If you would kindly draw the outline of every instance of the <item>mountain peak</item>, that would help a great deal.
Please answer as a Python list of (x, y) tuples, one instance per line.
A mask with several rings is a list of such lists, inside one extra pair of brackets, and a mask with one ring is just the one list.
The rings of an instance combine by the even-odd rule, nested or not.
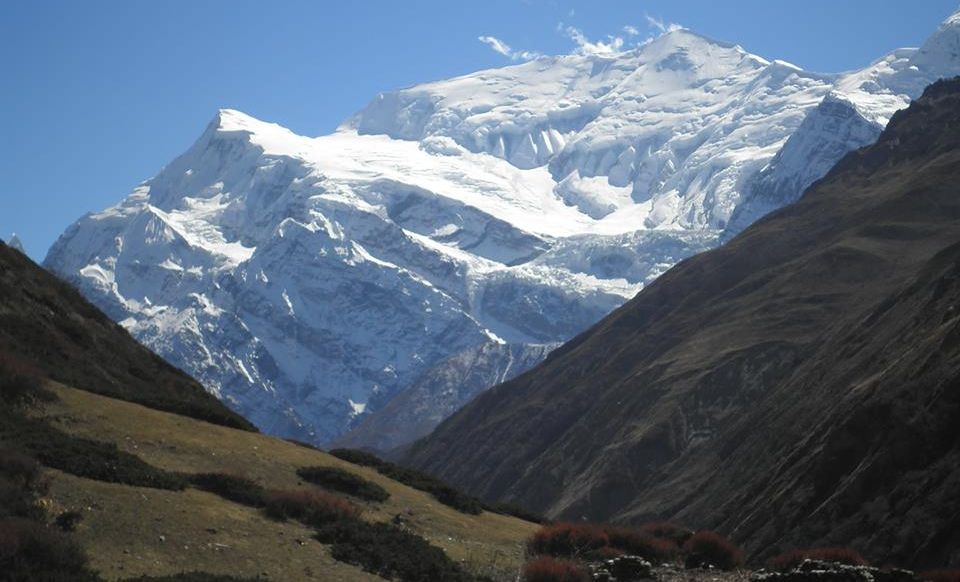
[(941, 27), (950, 26), (960, 26), (960, 8), (959, 8), (945, 19), (941, 25)]
[(960, 10), (957, 10), (945, 19), (938, 28), (925, 42), (914, 59), (916, 63), (930, 67), (942, 66), (946, 63), (950, 63), (960, 59)]
[(768, 60), (748, 52), (739, 45), (715, 39), (686, 28), (677, 28), (666, 32), (638, 48), (636, 52), (644, 58), (657, 62), (663, 62), (666, 68), (675, 69), (694, 68), (698, 65), (725, 62), (735, 67), (745, 59), (749, 60), (760, 66), (770, 65)]
[(740, 49), (740, 46), (730, 42), (718, 40), (687, 28), (681, 27), (677, 27), (667, 31), (652, 40), (649, 44), (668, 44), (677, 46), (688, 45), (691, 43), (703, 43), (729, 49)]
[(205, 150), (211, 143), (226, 140), (243, 142), (272, 153), (287, 154), (297, 150), (302, 141), (307, 139), (276, 123), (263, 121), (236, 109), (221, 108), (217, 112), (198, 141), (195, 146)]
[(12, 233), (10, 237), (7, 242), (8, 246), (21, 252), (22, 253), (26, 253), (21, 240), (16, 233)]
[(216, 131), (221, 132), (244, 131), (255, 133), (265, 126), (272, 127), (281, 127), (275, 124), (262, 121), (239, 110), (227, 108), (221, 108), (216, 113), (209, 126)]

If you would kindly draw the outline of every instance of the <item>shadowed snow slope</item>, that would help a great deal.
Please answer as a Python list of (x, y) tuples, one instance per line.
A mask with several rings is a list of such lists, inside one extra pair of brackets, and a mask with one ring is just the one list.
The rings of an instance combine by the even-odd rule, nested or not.
[[(332, 135), (311, 139), (229, 109), (220, 112), (193, 147), (113, 208), (81, 218), (53, 246), (44, 264), (71, 281), (146, 344), (188, 372), (267, 431), (328, 444), (411, 386), (418, 396), (401, 399), (420, 412), (390, 410), (418, 427), (396, 435), (420, 434), (491, 382), (510, 377), (539, 360), (550, 346), (585, 329), (678, 261), (712, 246), (772, 209), (793, 200), (844, 153), (874, 139), (887, 119), (929, 80), (957, 72), (954, 24), (948, 22), (922, 50), (900, 50), (861, 71), (846, 75), (813, 74), (683, 30), (670, 32), (635, 50), (609, 56), (572, 55), (546, 58), (381, 95)], [(350, 440), (358, 446), (396, 446), (409, 435)]]

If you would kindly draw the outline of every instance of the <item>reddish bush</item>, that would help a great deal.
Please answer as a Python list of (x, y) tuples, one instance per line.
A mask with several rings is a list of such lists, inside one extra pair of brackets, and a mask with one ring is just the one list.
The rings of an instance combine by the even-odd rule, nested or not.
[(311, 526), (317, 526), (336, 521), (358, 518), (360, 512), (356, 506), (343, 498), (321, 491), (293, 490), (275, 490), (266, 494), (265, 512), (272, 518), (282, 520), (293, 519)]
[(960, 582), (960, 569), (938, 569), (920, 572), (917, 576), (920, 580), (925, 580), (929, 582)]
[(826, 562), (859, 566), (868, 564), (861, 554), (852, 548), (840, 547), (827, 547), (789, 551), (768, 561), (768, 568), (783, 572), (791, 571), (808, 559)]
[(590, 524), (559, 523), (542, 526), (528, 542), (527, 548), (530, 555), (546, 555), (560, 557), (579, 557), (609, 545), (609, 539), (603, 528)]
[(724, 570), (732, 570), (742, 565), (744, 561), (744, 556), (741, 550), (724, 537), (716, 532), (708, 530), (697, 531), (684, 545), (683, 549), (687, 556), (685, 565), (689, 568), (695, 568), (712, 566)]
[(693, 535), (692, 531), (684, 527), (668, 522), (655, 522), (642, 525), (639, 529), (640, 533), (652, 537), (670, 540), (680, 547)]
[(625, 554), (639, 556), (654, 564), (662, 564), (670, 562), (676, 559), (680, 550), (679, 546), (669, 539), (659, 538), (644, 534), (641, 530), (632, 528), (608, 526), (605, 530), (609, 540), (609, 545)]
[(580, 564), (574, 561), (545, 557), (540, 557), (526, 564), (523, 571), (523, 581), (528, 582), (589, 582), (591, 578), (585, 568)]

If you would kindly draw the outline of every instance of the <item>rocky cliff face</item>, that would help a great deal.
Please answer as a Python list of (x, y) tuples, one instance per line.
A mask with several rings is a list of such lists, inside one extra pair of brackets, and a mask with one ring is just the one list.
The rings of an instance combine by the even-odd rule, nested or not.
[[(221, 111), (193, 147), (116, 206), (78, 220), (52, 248), (44, 264), (66, 278), (136, 336), (269, 432), (329, 444), (413, 386), (418, 395), (400, 399), (418, 411), (390, 409), (422, 428), (395, 434), (417, 434), (441, 415), (417, 403), (437, 401), (444, 412), (475, 393), (482, 378), (501, 379), (547, 345), (572, 338), (684, 258), (713, 247), (765, 213), (794, 199), (844, 152), (868, 142), (921, 85), (960, 67), (951, 44), (956, 24), (949, 21), (923, 50), (899, 51), (863, 70), (847, 76), (814, 74), (681, 29), (623, 54), (552, 57), (382, 94), (333, 135), (310, 139), (234, 111)], [(484, 353), (483, 373), (468, 373), (469, 387), (454, 386), (477, 353)], [(396, 446), (365, 430), (371, 440), (350, 437), (356, 445)], [(367, 426), (386, 426), (389, 416)]]
[(876, 144), (848, 155), (795, 204), (760, 220), (724, 246), (681, 263), (583, 335), (555, 350), (543, 364), (507, 383), (487, 391), (414, 446), (407, 461), (488, 498), (517, 502), (555, 517), (633, 521), (666, 518), (730, 533), (759, 557), (791, 547), (850, 544), (879, 559), (919, 566), (959, 563), (956, 514), (960, 507), (960, 433), (954, 416), (960, 411), (960, 311), (960, 200), (956, 188), (960, 170), (960, 79), (932, 85), (920, 100), (894, 116)]
[(370, 448), (387, 451), (425, 436), (445, 419), (486, 389), (511, 379), (542, 361), (556, 344), (538, 345), (515, 345), (489, 342), (449, 357), (429, 370), (377, 412), (364, 418), (357, 427), (335, 442), (335, 446), (350, 448)]

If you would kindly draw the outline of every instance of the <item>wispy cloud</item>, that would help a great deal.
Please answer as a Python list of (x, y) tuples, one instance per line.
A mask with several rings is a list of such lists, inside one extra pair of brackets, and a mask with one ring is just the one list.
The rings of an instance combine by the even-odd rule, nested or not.
[(662, 34), (684, 28), (680, 24), (665, 22), (663, 19), (654, 17), (648, 14), (645, 14), (645, 18), (650, 28)]
[(483, 43), (488, 45), (491, 49), (500, 54), (505, 56), (510, 57), (513, 51), (509, 45), (497, 38), (492, 36), (479, 36), (478, 40)]
[[(684, 28), (679, 24), (666, 21), (660, 18), (645, 14), (646, 32), (642, 26), (630, 24), (624, 25), (621, 29), (621, 34), (607, 36), (603, 39), (591, 39), (581, 29), (563, 22), (557, 24), (556, 31), (572, 40), (575, 45), (573, 53), (591, 55), (613, 55), (649, 43), (657, 36)], [(514, 61), (532, 60), (544, 56), (537, 51), (517, 50), (501, 39), (490, 35), (478, 36), (479, 41), (490, 47), (493, 51)], [(570, 17), (575, 13), (571, 9)]]
[(581, 54), (600, 55), (608, 55), (615, 54), (623, 50), (625, 43), (624, 39), (619, 36), (608, 35), (606, 42), (599, 40), (595, 41), (591, 40), (580, 30), (572, 26), (565, 26), (561, 23), (557, 28), (565, 33), (577, 46), (576, 51)]
[(487, 35), (477, 37), (479, 41), (489, 46), (494, 51), (514, 61), (523, 60), (532, 60), (538, 58), (543, 55), (535, 51), (515, 50), (507, 43), (493, 36)]

